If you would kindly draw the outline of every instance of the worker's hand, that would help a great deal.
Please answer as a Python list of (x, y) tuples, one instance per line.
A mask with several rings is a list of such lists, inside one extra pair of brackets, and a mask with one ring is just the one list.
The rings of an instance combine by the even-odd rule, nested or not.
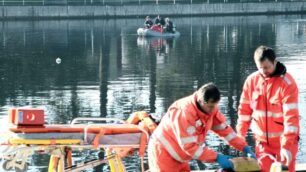
[(281, 157), (281, 161), (286, 163), (284, 164), (287, 166), (289, 166), (290, 162), (291, 164), (292, 159), (292, 155), (290, 151), (286, 149), (282, 148), (281, 149), (280, 153)]
[(219, 154), (217, 156), (217, 161), (216, 159), (217, 163), (222, 167), (220, 168), (227, 169), (233, 169), (233, 165), (231, 161), (230, 162), (231, 157), (232, 159), (233, 157), (227, 155)]
[(247, 156), (247, 157), (256, 159), (256, 156), (254, 152), (252, 151), (250, 146), (245, 146), (243, 150), (243, 151)]

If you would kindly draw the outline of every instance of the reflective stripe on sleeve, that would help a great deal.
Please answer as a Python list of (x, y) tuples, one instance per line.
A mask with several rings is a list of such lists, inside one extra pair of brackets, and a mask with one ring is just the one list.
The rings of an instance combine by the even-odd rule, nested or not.
[(228, 125), (225, 123), (220, 123), (222, 124), (212, 126), (212, 130), (215, 130), (216, 131), (225, 129)]
[(195, 152), (193, 156), (193, 159), (197, 159), (201, 156), (204, 151), (204, 149), (206, 145), (204, 144), (200, 145), (199, 146)]
[(244, 98), (240, 98), (240, 99), (239, 103), (242, 104), (250, 104), (250, 101)]
[(298, 104), (296, 103), (290, 103), (286, 104), (283, 104), (283, 111), (286, 112), (293, 109), (298, 109)]
[(225, 140), (229, 142), (236, 137), (237, 137), (237, 134), (235, 132), (231, 132), (231, 133), (224, 137)]
[(238, 121), (239, 122), (247, 122), (251, 121), (251, 115), (249, 115), (239, 114)]
[(284, 76), (282, 77), (285, 82), (289, 85), (291, 85), (291, 81), (290, 80), (287, 76)]
[(298, 133), (298, 127), (294, 126), (285, 126), (284, 131), (285, 134), (290, 133)]
[(184, 144), (182, 145), (190, 143), (197, 142), (198, 137), (196, 136), (192, 136), (188, 137), (180, 138), (181, 144)]

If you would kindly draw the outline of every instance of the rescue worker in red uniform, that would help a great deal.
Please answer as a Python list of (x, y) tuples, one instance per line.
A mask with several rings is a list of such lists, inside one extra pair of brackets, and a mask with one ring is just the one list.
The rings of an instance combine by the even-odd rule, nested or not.
[(250, 128), (254, 135), (256, 143), (256, 153), (262, 172), (269, 172), (272, 163), (276, 160), (288, 167), (290, 172), (294, 172), (295, 168), (296, 156), (298, 148), (299, 128), (298, 93), (298, 89), (294, 79), (286, 70), (286, 67), (281, 63), (277, 61), (274, 51), (270, 48), (265, 46), (259, 46), (254, 53), (254, 60), (258, 69), (259, 70), (248, 76), (244, 84), (240, 100), (240, 104), (238, 110), (238, 120), (236, 128), (239, 135), (245, 137), (248, 129)]
[(235, 148), (248, 154), (251, 156), (255, 157), (255, 155), (245, 141), (245, 139), (238, 137), (236, 133), (230, 126), (226, 124), (226, 120), (223, 114), (218, 109), (218, 103), (220, 99), (220, 93), (217, 87), (214, 84), (210, 83), (203, 86), (193, 94), (187, 97), (178, 100), (172, 104), (158, 126), (155, 130), (149, 142), (148, 151), (149, 165), (151, 172), (183, 172), (190, 171), (188, 160), (195, 159), (205, 162), (218, 162), (223, 169), (232, 169), (232, 164), (230, 161), (230, 156), (219, 154), (205, 145), (205, 138), (208, 131), (213, 131)]

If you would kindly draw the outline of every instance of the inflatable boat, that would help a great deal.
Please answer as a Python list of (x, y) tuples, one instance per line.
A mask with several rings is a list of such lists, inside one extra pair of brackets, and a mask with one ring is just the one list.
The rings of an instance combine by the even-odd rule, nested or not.
[(155, 31), (151, 29), (143, 28), (138, 28), (137, 32), (138, 36), (153, 37), (179, 37), (180, 35), (181, 34), (177, 31), (173, 32), (174, 33), (170, 32), (163, 32)]

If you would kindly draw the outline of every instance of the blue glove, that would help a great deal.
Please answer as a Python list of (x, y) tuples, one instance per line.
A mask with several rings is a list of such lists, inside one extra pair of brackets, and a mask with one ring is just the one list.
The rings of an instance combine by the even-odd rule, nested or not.
[(227, 169), (233, 169), (233, 165), (231, 161), (228, 159), (234, 158), (232, 157), (227, 155), (219, 154), (217, 156), (217, 160), (216, 160), (218, 164), (222, 167), (220, 168)]
[(243, 150), (243, 151), (247, 156), (248, 157), (252, 158), (257, 159), (255, 153), (252, 151), (250, 146), (245, 146)]

